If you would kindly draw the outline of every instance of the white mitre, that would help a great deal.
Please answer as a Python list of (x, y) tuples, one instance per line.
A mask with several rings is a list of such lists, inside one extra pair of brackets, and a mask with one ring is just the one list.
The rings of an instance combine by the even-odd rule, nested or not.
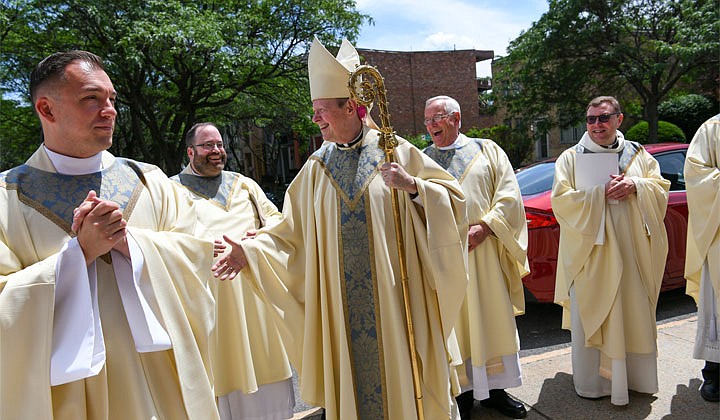
[(348, 82), (351, 72), (355, 70), (360, 64), (359, 56), (355, 48), (344, 38), (336, 58), (323, 46), (319, 40), (315, 36), (310, 50), (308, 60), (308, 70), (310, 86), (311, 100), (331, 98), (347, 98), (351, 96), (348, 86)]

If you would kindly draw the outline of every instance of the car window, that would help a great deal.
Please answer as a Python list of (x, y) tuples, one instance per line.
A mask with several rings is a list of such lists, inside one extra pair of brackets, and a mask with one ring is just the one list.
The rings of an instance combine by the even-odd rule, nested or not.
[(517, 179), (523, 196), (533, 195), (551, 190), (554, 178), (554, 170), (555, 162), (544, 162), (519, 170), (516, 174)]
[(670, 191), (685, 190), (685, 186), (683, 170), (685, 159), (685, 150), (679, 150), (677, 151), (667, 152), (654, 155), (660, 166), (661, 176), (671, 182)]

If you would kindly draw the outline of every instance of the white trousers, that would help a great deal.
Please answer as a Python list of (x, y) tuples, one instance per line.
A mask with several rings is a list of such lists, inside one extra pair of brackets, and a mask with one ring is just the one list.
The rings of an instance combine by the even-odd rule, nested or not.
[(473, 397), (477, 400), (483, 400), (489, 398), (489, 389), (502, 389), (518, 387), (522, 385), (522, 376), (518, 352), (511, 355), (502, 356), (502, 361), (504, 368), (504, 372), (497, 374), (488, 376), (486, 366), (473, 366), (470, 359), (465, 360), (466, 373), (469, 383), (461, 388), (462, 393), (473, 389)]
[(716, 301), (714, 288), (709, 276), (709, 267), (706, 260), (702, 270), (698, 307), (698, 322), (694, 349), (693, 354), (693, 358), (717, 363), (720, 363), (720, 342), (718, 338), (720, 334), (718, 327), (718, 310)]
[(255, 393), (247, 394), (240, 391), (235, 391), (229, 394), (218, 397), (218, 407), (221, 420), (285, 420), (293, 417), (293, 409), (295, 405), (294, 391), (291, 378), (270, 384), (261, 385)]
[(629, 401), (628, 389), (649, 394), (658, 392), (657, 359), (657, 352), (645, 354), (626, 353), (626, 359), (611, 359), (611, 380), (600, 376), (600, 358), (601, 354), (598, 349), (585, 346), (585, 335), (577, 308), (577, 302), (573, 285), (570, 289), (571, 317), (571, 333), (573, 380), (576, 392), (580, 396), (590, 398), (597, 398), (610, 395), (612, 405), (627, 405)]

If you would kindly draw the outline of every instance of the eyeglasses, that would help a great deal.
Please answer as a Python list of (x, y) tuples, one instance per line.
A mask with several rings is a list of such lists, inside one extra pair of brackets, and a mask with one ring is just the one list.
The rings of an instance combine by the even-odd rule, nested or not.
[(196, 145), (192, 145), (193, 148), (198, 147), (202, 147), (203, 149), (207, 151), (211, 151), (215, 149), (216, 147), (220, 150), (224, 150), (224, 143), (222, 142), (207, 142), (200, 144)]
[(618, 115), (620, 114), (620, 112), (617, 112), (613, 113), (605, 114), (594, 116), (587, 116), (586, 118), (587, 124), (595, 124), (597, 119), (600, 123), (607, 123), (610, 119), (611, 116)]
[(452, 115), (452, 113), (449, 113), (445, 114), (435, 114), (432, 118), (428, 119), (429, 118), (424, 119), (424, 123), (425, 125), (429, 125), (432, 123), (437, 123), (451, 115)]

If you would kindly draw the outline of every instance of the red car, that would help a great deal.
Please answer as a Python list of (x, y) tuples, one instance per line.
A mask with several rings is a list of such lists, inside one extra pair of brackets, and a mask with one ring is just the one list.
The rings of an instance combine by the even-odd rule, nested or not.
[[(516, 172), (523, 199), (528, 227), (528, 257), (531, 273), (523, 278), (524, 285), (536, 300), (542, 302), (553, 302), (554, 298), (555, 277), (559, 240), (559, 225), (553, 214), (550, 197), (554, 176), (555, 158), (530, 165)], [(685, 285), (684, 272), (687, 224), (688, 212), (683, 171), (688, 144), (680, 143), (659, 143), (643, 145), (647, 151), (652, 154), (659, 163), (663, 177), (671, 181), (671, 185), (667, 210), (664, 221), (667, 229), (669, 248), (661, 291), (678, 288)]]

